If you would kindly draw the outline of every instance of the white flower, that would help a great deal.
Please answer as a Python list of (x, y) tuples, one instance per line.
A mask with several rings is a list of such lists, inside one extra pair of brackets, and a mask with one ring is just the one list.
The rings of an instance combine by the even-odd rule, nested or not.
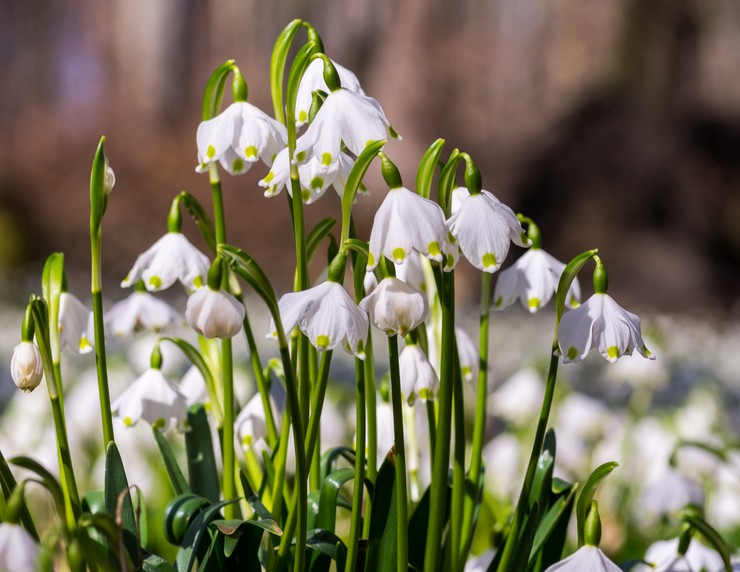
[(465, 330), (455, 324), (455, 334), (460, 365), (462, 376), (465, 381), (471, 381), (477, 374), (479, 363), (479, 354), (477, 345), (472, 340)]
[[(705, 570), (709, 572), (718, 572), (724, 569), (724, 564), (720, 555), (714, 550), (707, 547), (695, 540), (691, 541), (685, 555), (678, 555), (679, 539), (677, 538), (672, 540), (660, 541), (654, 543), (647, 549), (644, 560), (653, 565), (655, 569), (664, 572), (697, 572)], [(653, 570), (645, 565), (634, 568), (638, 571)]]
[(104, 191), (107, 196), (111, 193), (116, 181), (115, 174), (113, 170), (109, 165), (108, 159), (109, 158), (105, 157), (105, 166), (104, 187)]
[(645, 346), (641, 336), (639, 317), (623, 309), (607, 294), (596, 293), (579, 307), (564, 314), (559, 324), (558, 341), (564, 363), (577, 362), (585, 358), (592, 348), (596, 347), (601, 355), (609, 361), (614, 362), (623, 355), (631, 355), (635, 348), (645, 358), (654, 359), (654, 355)]
[(39, 545), (27, 531), (19, 525), (5, 522), (0, 523), (0, 570), (16, 572), (34, 572), (39, 570)]
[(491, 564), (496, 554), (496, 549), (490, 549), (477, 556), (469, 558), (465, 565), (464, 572), (486, 572)]
[(189, 325), (198, 333), (207, 338), (215, 338), (226, 339), (235, 336), (242, 328), (245, 315), (245, 307), (233, 295), (222, 290), (213, 290), (208, 285), (199, 289), (188, 298), (185, 318)]
[[(561, 274), (566, 266), (542, 249), (533, 247), (525, 253), (510, 267), (502, 271), (499, 275), (493, 297), (494, 303), (493, 307), (498, 310), (503, 309), (514, 303), (518, 297), (524, 307), (533, 313), (546, 305), (557, 289)], [(573, 308), (577, 307), (580, 299), (580, 286), (576, 278), (570, 287), (565, 304)]]
[(143, 329), (160, 331), (170, 324), (180, 321), (181, 317), (170, 305), (147, 292), (139, 291), (134, 291), (131, 295), (113, 305), (105, 315), (105, 320), (114, 336), (122, 337)]
[(525, 368), (515, 373), (489, 395), (490, 410), (498, 416), (520, 427), (525, 426), (535, 419), (541, 407), (544, 390), (544, 383), (537, 371), (531, 368)]
[(358, 155), (363, 151), (369, 142), (386, 139), (390, 125), (380, 105), (372, 98), (342, 88), (329, 94), (307, 130), (297, 141), (294, 160), (298, 163), (303, 163), (315, 156), (325, 170), (338, 160), (342, 141), (353, 154)]
[(621, 572), (621, 569), (609, 559), (604, 554), (597, 546), (589, 545), (584, 545), (573, 554), (567, 558), (547, 568), (545, 572), (555, 572), (560, 571), (567, 572)]
[[(261, 459), (261, 452), (269, 449), (266, 440), (268, 436), (268, 432), (265, 413), (261, 396), (258, 392), (250, 400), (240, 412), (235, 421), (235, 434), (238, 438), (241, 446), (244, 449), (253, 448), (257, 454), (259, 459)], [(273, 418), (278, 419), (277, 409), (271, 395), (269, 399), (272, 412)]]
[(39, 351), (36, 345), (30, 341), (23, 341), (15, 347), (12, 355), (10, 367), (12, 379), (18, 388), (27, 393), (30, 392), (40, 384), (43, 376), (43, 362)]
[(62, 348), (67, 346), (74, 349), (82, 355), (93, 351), (94, 336), (92, 332), (93, 326), (93, 314), (74, 295), (64, 292), (60, 295), (59, 310), (59, 324), (60, 344)]
[[(462, 200), (459, 209), (454, 212), (447, 222), (450, 233), (456, 238), (465, 257), (478, 269), (492, 273), (498, 269), (508, 253), (511, 241), (526, 248), (528, 241), (524, 238), (521, 224), (512, 210), (487, 191), (483, 190)], [(462, 194), (467, 193), (467, 189), (459, 188), (452, 192)]]
[(453, 251), (457, 251), (457, 246), (450, 243), (442, 209), (439, 205), (403, 187), (399, 187), (390, 190), (375, 215), (369, 242), (368, 270), (374, 270), (383, 255), (398, 264), (404, 263), (414, 250), (431, 259), (445, 263), (445, 270), (454, 267), (455, 258), (448, 255)]
[(195, 366), (191, 366), (182, 378), (179, 385), (179, 390), (185, 397), (188, 405), (203, 404), (208, 408), (209, 402), (208, 390), (206, 386), (205, 381), (199, 369)]
[(159, 369), (150, 368), (132, 383), (112, 404), (112, 410), (117, 417), (121, 418), (124, 424), (128, 427), (132, 426), (142, 419), (151, 425), (166, 429), (172, 426), (184, 432), (188, 406), (185, 398), (175, 385), (164, 377)]
[(407, 400), (410, 405), (414, 402), (417, 395), (424, 403), (429, 399), (433, 399), (438, 385), (438, 378), (427, 356), (419, 346), (414, 344), (406, 346), (401, 352), (399, 358), (399, 369), (402, 400)]
[(197, 131), (198, 165), (195, 171), (206, 172), (209, 164), (218, 160), (230, 174), (234, 175), (246, 173), (253, 163), (261, 158), (267, 165), (271, 164), (275, 156), (287, 143), (287, 130), (284, 126), (248, 102), (234, 102), (215, 118), (200, 123)]
[[(333, 350), (341, 342), (346, 351), (363, 360), (365, 356), (364, 350), (368, 333), (368, 316), (354, 302), (340, 284), (332, 281), (325, 281), (317, 286), (303, 291), (285, 294), (279, 301), (279, 307), (282, 323), (287, 334), (297, 325), (319, 351)], [(276, 337), (275, 323), (271, 322), (268, 337)]]
[(403, 336), (423, 323), (428, 313), (428, 306), (425, 296), (418, 291), (395, 277), (390, 277), (382, 280), (372, 293), (364, 298), (360, 303), (360, 307), (368, 313), (373, 324), (390, 336), (396, 334)]
[(688, 478), (675, 469), (669, 469), (660, 477), (651, 481), (645, 488), (641, 496), (641, 509), (655, 516), (662, 517), (677, 513), (687, 505), (691, 504), (702, 507), (705, 499), (704, 491), (699, 483)]
[[(296, 126), (299, 127), (307, 123), (312, 102), (312, 92), (321, 90), (328, 94), (330, 90), (325, 82), (323, 74), (324, 68), (324, 62), (320, 59), (314, 59), (306, 69), (301, 79), (296, 98)], [(342, 87), (361, 95), (365, 95), (356, 76), (353, 72), (331, 60), (332, 63), (339, 76)]]
[(143, 279), (146, 289), (151, 292), (167, 289), (178, 279), (187, 289), (199, 288), (204, 282), (204, 278), (207, 274), (210, 266), (208, 258), (195, 247), (181, 232), (168, 232), (137, 258), (135, 264), (121, 284), (122, 287), (128, 287)]

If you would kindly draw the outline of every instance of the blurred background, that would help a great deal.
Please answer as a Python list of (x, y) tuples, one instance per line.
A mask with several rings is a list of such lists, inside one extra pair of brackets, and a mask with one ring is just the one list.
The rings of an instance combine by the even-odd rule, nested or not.
[[(599, 247), (611, 276), (611, 291), (624, 305), (641, 312), (690, 312), (725, 317), (739, 314), (740, 257), (740, 4), (735, 0), (598, 0), (513, 0), (444, 2), (375, 0), (344, 2), (213, 0), (7, 0), (0, 7), (0, 155), (0, 265), (9, 276), (37, 275), (40, 262), (53, 250), (65, 251), (72, 285), (88, 285), (88, 186), (91, 161), (100, 135), (107, 135), (106, 151), (118, 179), (104, 222), (104, 271), (113, 286), (125, 275), (137, 255), (165, 231), (166, 212), (174, 195), (184, 188), (208, 205), (210, 193), (206, 176), (196, 174), (195, 132), (200, 118), (200, 97), (211, 71), (225, 60), (234, 57), (249, 83), (250, 101), (270, 113), (268, 72), (271, 47), (281, 29), (294, 17), (310, 20), (322, 34), (328, 55), (356, 72), (367, 94), (379, 100), (403, 141), (387, 148), (410, 186), (422, 153), (438, 137), (446, 138), (445, 156), (455, 146), (470, 153), (483, 172), (484, 186), (506, 203), (540, 223), (546, 249), (564, 261), (587, 248)], [(293, 269), (288, 215), (284, 195), (267, 200), (256, 183), (268, 170), (260, 163), (243, 177), (223, 179), (231, 241), (253, 254), (284, 291), (289, 287)], [(376, 172), (367, 181), (372, 194), (357, 207), (360, 232), (369, 232), (372, 217), (386, 190)], [(307, 209), (309, 222), (340, 213), (336, 195), (329, 195)], [(28, 292), (25, 284), (5, 295), (23, 302)], [(197, 242), (197, 232), (185, 230)]]

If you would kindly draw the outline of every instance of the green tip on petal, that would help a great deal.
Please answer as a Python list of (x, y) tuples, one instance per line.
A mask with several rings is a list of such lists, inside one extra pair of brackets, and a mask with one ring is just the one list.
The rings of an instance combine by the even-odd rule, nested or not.
[(399, 263), (404, 261), (406, 256), (406, 253), (404, 249), (400, 247), (396, 247), (398, 248), (393, 249), (392, 254), (393, 257), (395, 262), (399, 262)]
[(436, 257), (440, 255), (441, 254), (441, 250), (439, 245), (438, 242), (434, 241), (429, 243), (427, 249), (430, 255)]
[(425, 402), (431, 399), (433, 399), (433, 393), (427, 388), (421, 388), (418, 393), (419, 397), (421, 401)]
[(164, 428), (166, 423), (165, 422), (164, 418), (158, 418), (153, 424), (152, 422), (152, 427), (160, 429)]
[(472, 368), (469, 366), (463, 366), (461, 369), (463, 378), (467, 378), (471, 376), (472, 376)]
[(213, 145), (209, 145), (206, 152), (206, 156), (210, 159), (212, 160), (216, 153), (216, 149)]
[(297, 162), (301, 162), (305, 160), (306, 156), (306, 152), (303, 151), (295, 154), (295, 159)]
[(529, 310), (533, 312), (540, 308), (541, 302), (539, 298), (533, 297), (528, 300), (528, 306)]
[(202, 287), (204, 284), (202, 276), (198, 275), (199, 276), (196, 276), (193, 282), (194, 286), (197, 288), (195, 289)]
[(503, 298), (504, 297), (500, 296), (494, 301), (494, 307), (497, 308), (501, 307), (503, 303)]
[(322, 349), (326, 349), (330, 344), (330, 340), (328, 336), (322, 334), (322, 335), (317, 336), (316, 340), (316, 344), (317, 348)]
[(269, 171), (267, 175), (264, 177), (263, 181), (266, 183), (268, 183), (274, 179), (275, 175), (276, 174), (272, 171)]
[(244, 152), (246, 157), (249, 159), (250, 158), (256, 158), (258, 153), (256, 147), (254, 146), (250, 146), (246, 147)]
[(245, 435), (242, 439), (242, 445), (245, 447), (251, 447), (253, 440), (251, 435)]
[(318, 176), (316, 176), (310, 181), (310, 185), (312, 189), (318, 190), (322, 188), (324, 183), (324, 179)]
[(485, 253), (482, 258), (482, 265), (486, 268), (495, 267), (497, 264), (497, 260), (495, 255), (491, 253)]
[(133, 421), (132, 418), (127, 416), (123, 420), (123, 422), (126, 427), (130, 427), (133, 425)]
[(306, 203), (311, 199), (311, 195), (310, 191), (304, 188), (301, 193), (302, 199), (304, 203)]
[(453, 255), (451, 254), (447, 254), (446, 259), (446, 267), (451, 268), (455, 267), (455, 259)]
[(612, 360), (616, 360), (619, 356), (619, 350), (617, 346), (612, 346), (607, 349), (607, 354), (609, 359)]
[(367, 265), (372, 267), (375, 266), (375, 259), (372, 253), (370, 253), (369, 252), (368, 257)]
[(321, 157), (321, 161), (322, 165), (327, 166), (331, 165), (333, 159), (331, 154), (327, 152), (324, 152)]
[(307, 114), (305, 110), (301, 110), (298, 115), (298, 118), (299, 122), (304, 123), (305, 123), (308, 118)]
[(79, 350), (85, 350), (89, 348), (91, 348), (91, 344), (89, 342), (86, 338), (81, 338), (79, 342)]
[(151, 276), (148, 282), (150, 286), (157, 289), (161, 287), (162, 283), (162, 281), (160, 277), (156, 276)]
[(568, 359), (573, 360), (577, 357), (578, 353), (578, 349), (576, 347), (572, 346), (567, 350), (567, 355)]
[(237, 173), (242, 171), (244, 168), (244, 163), (242, 159), (238, 158), (236, 159), (235, 159), (232, 166), (232, 170)]

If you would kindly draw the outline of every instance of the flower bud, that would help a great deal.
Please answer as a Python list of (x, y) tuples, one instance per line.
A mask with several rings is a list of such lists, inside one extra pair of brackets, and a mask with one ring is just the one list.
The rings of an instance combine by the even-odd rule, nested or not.
[(424, 295), (397, 278), (385, 278), (372, 293), (360, 302), (360, 307), (367, 311), (373, 324), (390, 336), (396, 334), (403, 336), (423, 323), (428, 311), (428, 306)]
[(221, 290), (214, 290), (205, 285), (188, 298), (186, 313), (186, 320), (193, 329), (207, 338), (216, 338), (225, 339), (233, 337), (241, 330), (245, 312), (244, 306), (232, 295)]
[(16, 386), (25, 392), (30, 392), (38, 386), (43, 376), (43, 365), (40, 353), (36, 345), (32, 342), (28, 341), (23, 341), (15, 347), (11, 361), (11, 375)]

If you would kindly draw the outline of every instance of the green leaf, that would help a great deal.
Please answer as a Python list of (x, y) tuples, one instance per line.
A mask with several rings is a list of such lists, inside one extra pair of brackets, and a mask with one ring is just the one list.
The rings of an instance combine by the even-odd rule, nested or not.
[(601, 465), (596, 469), (592, 473), (587, 480), (582, 489), (577, 502), (576, 507), (578, 542), (579, 547), (584, 545), (584, 528), (587, 515), (598, 486), (602, 480), (618, 466), (618, 462), (608, 462)]
[(187, 455), (190, 487), (191, 491), (216, 503), (220, 497), (220, 485), (213, 447), (210, 425), (203, 405), (198, 404), (189, 407), (187, 419), (190, 429), (185, 435), (185, 440)]
[(685, 514), (681, 517), (693, 527), (715, 548), (722, 558), (726, 572), (732, 572), (731, 555), (730, 549), (720, 534), (702, 518), (696, 515), (690, 514)]
[(573, 281), (586, 262), (588, 262), (597, 252), (596, 248), (582, 253), (573, 258), (566, 266), (561, 275), (558, 286), (556, 296), (556, 329), (564, 312), (567, 293)]
[(343, 458), (353, 466), (355, 461), (355, 452), (351, 447), (343, 446), (337, 446), (326, 450), (322, 455), (320, 461), (320, 480), (324, 481), (330, 473), (332, 473), (336, 468), (336, 464), (339, 459)]
[(143, 572), (176, 572), (176, 569), (169, 562), (154, 554), (149, 554), (143, 561), (142, 566)]
[(244, 491), (245, 499), (254, 511), (258, 518), (242, 521), (252, 523), (277, 536), (282, 536), (283, 532), (272, 514), (262, 502), (252, 489), (246, 475), (242, 469), (239, 474)]
[[(531, 551), (532, 558), (536, 557), (546, 544), (553, 536), (558, 525), (564, 523), (567, 527), (567, 521), (573, 506), (577, 484), (573, 484), (567, 491), (567, 493), (559, 493), (554, 496), (554, 502), (551, 502), (548, 510), (542, 517), (537, 528)], [(542, 570), (560, 559), (563, 549), (562, 543), (559, 548), (554, 550), (552, 546), (548, 546), (547, 555), (543, 553), (542, 562)]]
[(368, 143), (364, 149), (357, 158), (348, 177), (342, 197), (342, 229), (341, 240), (345, 241), (350, 237), (349, 230), (352, 207), (354, 203), (357, 192), (360, 187), (363, 178), (372, 161), (378, 154), (386, 143), (385, 139)]
[(425, 198), (429, 199), (431, 195), (431, 190), (434, 173), (439, 163), (439, 157), (445, 144), (445, 140), (440, 138), (435, 141), (424, 154), (421, 160), (417, 174), (416, 185), (416, 192)]
[(298, 88), (301, 80), (306, 69), (310, 63), (313, 55), (318, 52), (318, 46), (310, 40), (299, 49), (294, 59), (289, 72), (286, 93), (285, 121), (289, 129), (294, 129), (295, 123), (295, 110)]
[(535, 502), (539, 502), (540, 507), (546, 508), (548, 505), (552, 482), (552, 477), (554, 466), (556, 448), (555, 441), (554, 432), (550, 429), (546, 434), (542, 453), (539, 457), (531, 490), (530, 491), (529, 504), (530, 508)]
[(531, 508), (530, 512), (525, 518), (524, 525), (516, 547), (514, 556), (512, 560), (512, 570), (525, 570), (531, 551), (536, 533), (539, 524), (540, 510), (539, 504), (535, 503)]
[(227, 60), (224, 64), (220, 65), (212, 74), (207, 82), (203, 97), (202, 106), (202, 120), (206, 121), (216, 116), (220, 110), (225, 87), (228, 76), (233, 70), (235, 66), (234, 60)]
[(161, 337), (159, 342), (167, 341), (176, 345), (186, 356), (191, 363), (198, 369), (202, 376), (209, 394), (209, 398), (213, 404), (218, 402), (216, 394), (216, 381), (208, 364), (201, 353), (192, 345), (186, 341), (179, 338)]
[(117, 516), (119, 496), (124, 495), (121, 507), (121, 532), (123, 545), (132, 561), (137, 567), (139, 563), (138, 558), (139, 546), (136, 522), (128, 483), (123, 464), (115, 442), (111, 442), (107, 445), (105, 467), (105, 500), (106, 512), (115, 517)]
[(91, 235), (99, 232), (107, 201), (107, 196), (105, 187), (106, 171), (106, 163), (104, 150), (105, 142), (104, 135), (100, 140), (93, 160), (90, 181), (90, 198), (91, 210), (90, 223)]
[(310, 262), (316, 250), (322, 241), (329, 233), (336, 223), (336, 219), (332, 217), (328, 217), (319, 222), (307, 236), (306, 240), (307, 260)]
[(184, 538), (181, 543), (181, 547), (177, 554), (176, 561), (176, 566), (178, 570), (190, 572), (192, 569), (199, 552), (203, 540), (208, 534), (208, 527), (209, 523), (217, 518), (221, 509), (225, 506), (236, 501), (236, 499), (226, 500), (210, 506), (198, 514), (193, 520), (188, 527)]
[(397, 543), (397, 527), (395, 483), (395, 449), (392, 449), (385, 458), (377, 474), (373, 498), (369, 536), (367, 545), (366, 572), (382, 572), (395, 569), (396, 565)]
[(152, 432), (162, 459), (171, 486), (174, 494), (176, 496), (192, 492), (176, 460), (173, 452), (167, 440), (162, 433), (160, 428), (152, 427)]
[(274, 290), (266, 275), (252, 257), (240, 249), (230, 245), (223, 244), (219, 245), (218, 252), (230, 266), (234, 272), (250, 284), (267, 305), (273, 318), (277, 315), (279, 321), (279, 312), (277, 304), (277, 298)]
[(47, 489), (52, 496), (57, 511), (59, 515), (65, 515), (65, 502), (62, 488), (58, 480), (45, 468), (39, 463), (33, 459), (23, 456), (20, 456), (9, 459), (9, 463), (32, 472), (39, 476), (41, 480), (41, 484)]
[(354, 469), (348, 468), (333, 471), (322, 483), (319, 505), (319, 514), (317, 527), (333, 533), (335, 529), (337, 503), (341, 487), (354, 478)]
[(438, 180), (438, 202), (443, 210), (447, 218), (450, 214), (450, 205), (451, 193), (454, 187), (457, 165), (461, 157), (458, 149), (453, 149), (447, 162), (444, 166)]
[[(336, 561), (336, 570), (343, 570), (346, 565), (347, 549), (341, 539), (335, 533), (325, 530), (317, 529), (308, 531), (307, 536), (306, 546), (315, 551)], [(328, 570), (328, 566), (325, 567), (319, 560), (315, 560), (316, 564), (310, 568), (311, 572), (317, 572), (324, 569)]]
[(217, 244), (214, 225), (207, 213), (198, 200), (186, 191), (182, 191), (179, 196), (181, 202), (191, 216), (209, 248), (215, 255)]
[[(17, 483), (1, 451), (0, 452), (0, 486), (2, 489), (4, 499), (8, 499), (17, 485)], [(40, 539), (24, 499), (23, 505), (20, 510), (20, 521), (26, 529), (37, 542)]]
[(301, 19), (295, 19), (286, 26), (280, 34), (277, 39), (272, 53), (270, 65), (270, 84), (273, 106), (275, 117), (279, 122), (285, 124), (285, 119), (283, 105), (283, 87), (285, 67), (290, 47), (295, 36), (302, 24)]

